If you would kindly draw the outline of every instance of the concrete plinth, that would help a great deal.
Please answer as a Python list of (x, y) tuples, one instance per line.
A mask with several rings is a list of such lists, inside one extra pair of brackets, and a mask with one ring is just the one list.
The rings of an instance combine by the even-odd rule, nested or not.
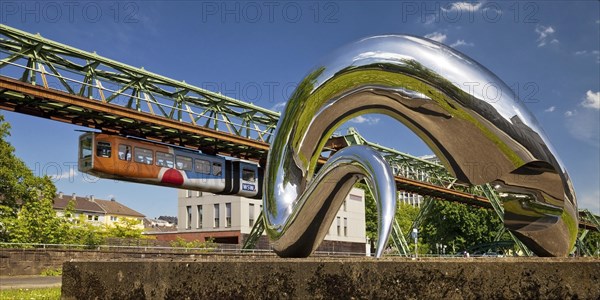
[(261, 298), (328, 299), (350, 298), (369, 299), (595, 299), (600, 298), (600, 260), (587, 259), (565, 259), (517, 258), (424, 260), (351, 258), (339, 259), (312, 258), (306, 259), (283, 259), (259, 257), (237, 258), (206, 257), (196, 259), (173, 261), (68, 262), (64, 264), (63, 273), (62, 295), (64, 299), (227, 299), (236, 298), (257, 299)]

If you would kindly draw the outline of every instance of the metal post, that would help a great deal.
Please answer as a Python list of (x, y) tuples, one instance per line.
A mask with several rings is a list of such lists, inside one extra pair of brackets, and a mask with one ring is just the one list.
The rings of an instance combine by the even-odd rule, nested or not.
[(418, 230), (417, 228), (413, 228), (412, 232), (412, 236), (414, 240), (415, 246), (415, 258), (418, 258)]

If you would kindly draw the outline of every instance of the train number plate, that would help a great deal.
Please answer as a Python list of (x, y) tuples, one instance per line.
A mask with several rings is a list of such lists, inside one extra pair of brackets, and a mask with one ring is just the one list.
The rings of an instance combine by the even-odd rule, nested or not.
[(242, 187), (243, 190), (248, 191), (255, 191), (255, 186), (251, 184), (243, 184)]

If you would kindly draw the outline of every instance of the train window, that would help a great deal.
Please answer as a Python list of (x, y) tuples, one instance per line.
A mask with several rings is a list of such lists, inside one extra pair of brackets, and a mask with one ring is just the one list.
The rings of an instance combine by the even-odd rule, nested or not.
[(242, 168), (242, 180), (245, 181), (251, 182), (255, 182), (256, 177), (255, 176), (255, 171), (251, 169)]
[(196, 159), (195, 162), (195, 171), (198, 173), (206, 174), (210, 174), (210, 162), (205, 160), (200, 159)]
[(118, 156), (120, 160), (124, 160), (129, 161), (131, 160), (131, 146), (122, 144), (119, 144), (118, 151)]
[(169, 168), (173, 168), (174, 166), (174, 158), (173, 154), (156, 151), (156, 165)]
[(212, 166), (213, 170), (213, 175), (217, 176), (221, 176), (222, 174), (222, 167), (221, 163), (213, 162)]
[(92, 156), (92, 140), (91, 136), (86, 136), (85, 138), (81, 139), (80, 144), (80, 158), (87, 158)]
[(96, 156), (101, 157), (111, 158), (111, 144), (107, 142), (102, 142), (98, 141), (96, 147)]
[(140, 163), (147, 164), (151, 165), (153, 162), (153, 151), (148, 149), (136, 147), (135, 146), (134, 151), (135, 161)]
[(176, 165), (177, 169), (187, 171), (191, 171), (192, 169), (192, 160), (190, 157), (180, 156), (176, 156)]

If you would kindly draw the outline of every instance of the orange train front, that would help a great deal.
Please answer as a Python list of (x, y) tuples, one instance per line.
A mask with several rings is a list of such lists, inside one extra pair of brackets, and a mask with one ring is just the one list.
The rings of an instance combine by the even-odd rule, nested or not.
[(258, 199), (262, 198), (262, 170), (256, 163), (234, 159), (226, 159), (220, 156), (203, 154), (199, 152), (150, 142), (113, 135), (98, 133), (84, 133), (79, 140), (79, 156), (78, 167), (79, 171), (103, 178), (111, 178), (120, 180), (209, 192), (220, 194), (233, 194)]

